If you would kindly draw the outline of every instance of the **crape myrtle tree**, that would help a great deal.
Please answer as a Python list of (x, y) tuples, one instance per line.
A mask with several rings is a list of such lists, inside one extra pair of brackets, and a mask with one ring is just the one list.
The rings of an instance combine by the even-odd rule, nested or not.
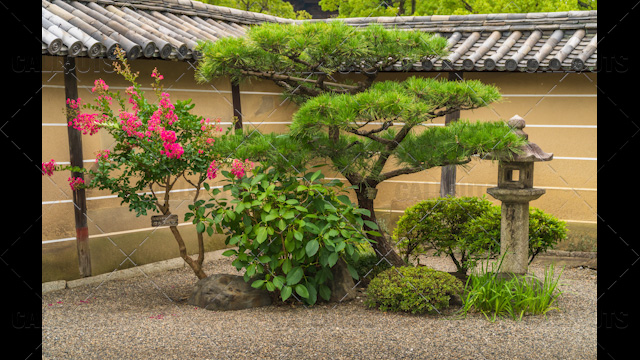
[[(155, 68), (151, 75), (153, 79), (151, 86), (158, 101), (148, 100), (137, 79), (139, 74), (133, 72), (125, 57), (124, 51), (118, 50), (116, 54), (118, 61), (114, 63), (115, 71), (131, 84), (123, 94), (114, 91), (101, 79), (97, 79), (93, 90), (95, 104), (78, 99), (67, 99), (68, 125), (89, 136), (105, 131), (114, 138), (113, 148), (99, 151), (96, 158), (96, 167), (90, 169), (56, 164), (54, 159), (42, 164), (43, 175), (53, 176), (54, 171), (68, 170), (88, 175), (88, 183), (79, 177), (69, 177), (71, 190), (79, 188), (95, 188), (116, 194), (137, 216), (145, 216), (149, 211), (167, 216), (172, 215), (171, 196), (181, 180), (186, 182), (193, 195), (192, 201), (188, 206), (191, 214), (201, 215), (206, 211), (201, 189), (209, 190), (208, 180), (214, 180), (217, 169), (231, 165), (235, 168), (244, 167), (244, 163), (221, 155), (214, 146), (222, 131), (218, 119), (211, 119), (191, 113), (194, 107), (190, 100), (172, 102), (169, 94), (162, 87), (163, 76)], [(180, 255), (199, 279), (208, 277), (203, 268), (205, 252), (204, 225), (196, 215), (194, 222), (197, 230), (197, 259), (188, 254), (187, 245), (178, 227), (172, 224), (169, 227), (178, 245)]]
[[(359, 206), (371, 212), (365, 219), (375, 223), (374, 202), (377, 186), (384, 181), (400, 175), (414, 173), (436, 166), (467, 163), (472, 155), (493, 151), (507, 151), (522, 144), (523, 140), (513, 134), (505, 123), (476, 123), (460, 122), (447, 128), (419, 126), (449, 112), (479, 108), (499, 99), (500, 95), (496, 88), (476, 81), (449, 82), (445, 80), (411, 78), (403, 82), (375, 82), (382, 71), (397, 63), (410, 64), (446, 54), (446, 39), (429, 33), (384, 28), (377, 24), (358, 29), (338, 21), (294, 24), (268, 24), (252, 27), (244, 38), (228, 38), (200, 44), (201, 59), (198, 66), (197, 79), (205, 83), (216, 77), (226, 76), (236, 83), (244, 80), (267, 79), (283, 88), (283, 96), (300, 105), (288, 135), (253, 137), (263, 142), (267, 137), (274, 140), (270, 147), (261, 146), (263, 156), (270, 156), (271, 160), (281, 159), (293, 166), (291, 159), (317, 159), (326, 160), (354, 186)], [(367, 235), (377, 253), (394, 265), (401, 266), (405, 264), (384, 236)], [(252, 140), (241, 134), (237, 140), (248, 145)], [(348, 78), (337, 75), (348, 72), (356, 74)], [(296, 144), (283, 148), (278, 144)]]

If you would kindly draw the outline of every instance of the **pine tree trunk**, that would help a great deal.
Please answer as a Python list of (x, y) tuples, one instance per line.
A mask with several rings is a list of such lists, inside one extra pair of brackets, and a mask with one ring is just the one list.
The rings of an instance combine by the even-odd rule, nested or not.
[[(383, 236), (374, 236), (367, 233), (367, 237), (376, 242), (371, 244), (375, 250), (379, 258), (384, 257), (395, 267), (405, 266), (406, 264), (393, 248), (391, 243)], [(363, 215), (363, 219), (377, 223), (377, 222), (374, 210), (374, 200), (367, 197), (366, 194), (366, 189), (364, 186), (360, 186), (356, 193), (359, 207), (370, 211), (371, 216)], [(369, 228), (365, 225), (365, 230), (373, 230)]]

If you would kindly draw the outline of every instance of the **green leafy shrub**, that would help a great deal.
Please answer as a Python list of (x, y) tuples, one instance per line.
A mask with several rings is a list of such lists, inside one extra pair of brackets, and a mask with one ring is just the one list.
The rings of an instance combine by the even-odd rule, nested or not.
[[(233, 264), (238, 270), (245, 269), (245, 281), (251, 281), (254, 288), (278, 291), (282, 300), (287, 300), (294, 292), (301, 297), (306, 304), (315, 304), (319, 296), (328, 301), (332, 292), (326, 282), (333, 277), (330, 270), (340, 258), (357, 261), (359, 254), (356, 248), (362, 244), (368, 244), (363, 227), (366, 222), (361, 216), (369, 211), (355, 207), (346, 195), (338, 195), (338, 188), (343, 185), (337, 180), (326, 183), (319, 182), (323, 177), (320, 171), (306, 174), (302, 182), (294, 175), (280, 172), (272, 168), (268, 170), (258, 166), (252, 174), (221, 172), (230, 182), (222, 188), (230, 193), (231, 198), (212, 199), (205, 207), (212, 209), (208, 214), (203, 214), (200, 223), (206, 224), (206, 231), (211, 234), (215, 231), (226, 235), (226, 244), (239, 247), (225, 251), (222, 255), (235, 257)], [(355, 269), (347, 263), (347, 269), (353, 278), (359, 278)], [(216, 197), (221, 191), (214, 188), (211, 193)], [(197, 231), (205, 231), (204, 225)]]
[[(399, 220), (393, 236), (406, 260), (415, 259), (429, 249), (434, 249), (436, 257), (445, 253), (452, 259), (458, 271), (465, 274), (476, 265), (478, 260), (496, 257), (500, 252), (501, 207), (494, 205), (484, 197), (443, 197), (420, 202), (406, 209), (404, 214)], [(561, 240), (567, 237), (567, 231), (565, 223), (537, 208), (529, 208), (529, 262), (533, 261), (535, 256), (550, 249)]]
[[(465, 241), (463, 243), (468, 252), (488, 253), (492, 257), (500, 253), (500, 248), (499, 244), (500, 238), (501, 216), (501, 210), (500, 206), (491, 206), (491, 209), (481, 216), (471, 220), (466, 225), (463, 234)], [(566, 223), (549, 214), (537, 208), (529, 207), (529, 265), (537, 255), (551, 249), (560, 241), (567, 238), (567, 230)]]
[(377, 275), (370, 283), (367, 290), (367, 297), (365, 304), (383, 311), (404, 311), (414, 313), (426, 313), (440, 310), (448, 307), (451, 296), (461, 294), (463, 287), (462, 282), (450, 274), (422, 266), (417, 267), (395, 267), (384, 271)]
[(468, 221), (481, 217), (489, 211), (493, 205), (486, 198), (466, 197), (445, 197), (422, 201), (406, 209), (403, 216), (399, 220), (393, 233), (393, 237), (400, 251), (404, 256), (406, 261), (413, 260), (430, 248), (434, 249), (437, 256), (444, 253), (450, 256), (459, 271), (466, 272), (476, 256), (480, 256), (476, 248), (469, 248), (465, 242), (465, 227)]

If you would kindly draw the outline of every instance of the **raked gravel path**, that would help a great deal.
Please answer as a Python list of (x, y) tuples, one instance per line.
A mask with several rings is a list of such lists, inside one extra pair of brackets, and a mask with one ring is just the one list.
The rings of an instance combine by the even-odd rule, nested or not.
[[(43, 294), (42, 312), (43, 316), (42, 338), (43, 359), (341, 359), (595, 359), (597, 350), (596, 280), (597, 271), (586, 268), (566, 268), (561, 278), (561, 289), (564, 293), (556, 302), (560, 310), (550, 312), (545, 316), (527, 316), (518, 322), (506, 318), (490, 323), (480, 314), (472, 314), (463, 319), (450, 315), (416, 315), (396, 313), (385, 313), (364, 307), (362, 294), (354, 301), (310, 307), (283, 305), (228, 312), (214, 312), (189, 306), (185, 301), (197, 279), (188, 267), (121, 280), (110, 280), (102, 283), (55, 291)], [(207, 273), (238, 273), (227, 258), (205, 262)], [(455, 271), (449, 258), (430, 257), (426, 264), (438, 270)], [(534, 263), (529, 269), (542, 277), (544, 268)]]

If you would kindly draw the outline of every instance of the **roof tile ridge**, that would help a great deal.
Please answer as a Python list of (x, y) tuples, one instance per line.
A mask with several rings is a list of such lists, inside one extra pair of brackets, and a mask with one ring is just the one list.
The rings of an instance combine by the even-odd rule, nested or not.
[(158, 11), (160, 7), (167, 11), (172, 11), (178, 13), (185, 11), (192, 15), (195, 13), (199, 16), (217, 18), (224, 16), (226, 21), (240, 21), (248, 23), (254, 23), (267, 21), (271, 22), (286, 23), (294, 23), (300, 20), (288, 19), (266, 14), (258, 13), (232, 8), (202, 3), (191, 0), (74, 0), (82, 2), (93, 2), (118, 6), (126, 6), (144, 10), (148, 8)]

